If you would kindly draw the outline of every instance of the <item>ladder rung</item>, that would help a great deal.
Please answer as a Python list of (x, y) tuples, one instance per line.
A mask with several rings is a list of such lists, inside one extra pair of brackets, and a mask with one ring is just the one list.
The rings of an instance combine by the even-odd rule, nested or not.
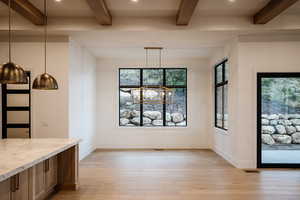
[(24, 107), (26, 106), (22, 107), (21, 106), (19, 107), (8, 107), (6, 108), (8, 112), (9, 111), (30, 111), (30, 107)]
[(30, 92), (30, 90), (23, 90), (13, 89), (9, 89), (11, 90), (7, 90), (7, 94), (29, 94)]
[(30, 125), (28, 124), (7, 124), (7, 128), (30, 128)]

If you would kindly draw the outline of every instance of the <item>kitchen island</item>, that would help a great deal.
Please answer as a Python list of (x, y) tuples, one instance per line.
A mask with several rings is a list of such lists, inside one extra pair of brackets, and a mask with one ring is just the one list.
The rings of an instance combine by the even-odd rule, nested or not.
[(0, 200), (39, 200), (46, 199), (51, 194), (59, 190), (78, 190), (78, 148), (79, 140), (67, 139), (5, 139), (0, 141)]

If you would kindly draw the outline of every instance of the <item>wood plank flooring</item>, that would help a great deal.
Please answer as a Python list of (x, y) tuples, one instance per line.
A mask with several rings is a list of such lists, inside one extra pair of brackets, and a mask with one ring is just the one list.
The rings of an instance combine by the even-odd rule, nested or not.
[(300, 171), (294, 170), (266, 170), (259, 173), (247, 173), (233, 167), (213, 152), (208, 150), (182, 151), (152, 151), (98, 151), (93, 153), (80, 163), (80, 189), (77, 191), (62, 191), (52, 197), (51, 200), (300, 200)]

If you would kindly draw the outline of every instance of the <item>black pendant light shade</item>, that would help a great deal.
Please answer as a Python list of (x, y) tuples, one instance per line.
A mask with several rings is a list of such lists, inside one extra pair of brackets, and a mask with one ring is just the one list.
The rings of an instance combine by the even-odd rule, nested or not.
[(9, 62), (2, 65), (2, 67), (0, 69), (0, 83), (3, 84), (27, 84), (28, 82), (27, 76), (25, 71), (19, 66), (13, 63), (13, 62)]
[(54, 77), (47, 73), (44, 73), (35, 78), (35, 79), (33, 83), (33, 89), (44, 90), (56, 90), (58, 89), (58, 85), (57, 82)]

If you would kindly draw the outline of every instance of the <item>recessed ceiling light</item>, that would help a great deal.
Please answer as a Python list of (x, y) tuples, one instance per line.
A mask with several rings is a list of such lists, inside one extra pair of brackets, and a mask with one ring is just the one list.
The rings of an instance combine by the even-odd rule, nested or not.
[(55, 2), (61, 2), (63, 0), (55, 0)]
[(227, 0), (231, 3), (233, 3), (237, 0)]
[(131, 2), (137, 3), (139, 0), (131, 0)]

